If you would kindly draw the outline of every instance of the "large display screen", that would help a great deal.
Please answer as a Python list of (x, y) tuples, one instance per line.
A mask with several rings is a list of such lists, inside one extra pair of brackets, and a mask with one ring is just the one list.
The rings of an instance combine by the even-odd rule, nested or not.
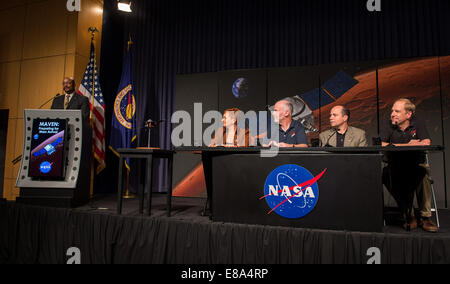
[(29, 175), (31, 178), (42, 179), (65, 179), (65, 147), (67, 131), (67, 121), (64, 119), (33, 119), (31, 150), (29, 170)]

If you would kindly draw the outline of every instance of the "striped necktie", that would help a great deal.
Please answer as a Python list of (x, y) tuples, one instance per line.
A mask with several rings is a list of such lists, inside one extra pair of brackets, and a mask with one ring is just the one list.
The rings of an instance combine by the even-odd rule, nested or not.
[(70, 101), (70, 95), (66, 95), (65, 98), (64, 109), (67, 109), (68, 105)]

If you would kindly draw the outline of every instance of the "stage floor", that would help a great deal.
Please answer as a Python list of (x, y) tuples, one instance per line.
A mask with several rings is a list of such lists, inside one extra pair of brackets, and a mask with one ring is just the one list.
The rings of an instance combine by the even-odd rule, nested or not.
[[(438, 211), (441, 226), (438, 233), (428, 233), (419, 228), (410, 232), (405, 231), (401, 226), (400, 215), (395, 208), (389, 208), (385, 210), (386, 225), (383, 232), (389, 234), (422, 235), (431, 236), (435, 235), (444, 236), (446, 235), (450, 237), (450, 210), (442, 209)], [(190, 222), (213, 223), (207, 216), (201, 216), (205, 204), (206, 198), (201, 198), (173, 197), (172, 202), (172, 206), (171, 219)], [(74, 209), (80, 211), (86, 211), (109, 214), (116, 214), (117, 195), (103, 195), (101, 196), (96, 196), (88, 205)], [(166, 194), (160, 194), (154, 193), (152, 200), (152, 213), (151, 217), (156, 218), (162, 217), (166, 219)], [(135, 199), (123, 200), (122, 216), (140, 216), (138, 210), (139, 202), (136, 197)], [(146, 209), (143, 215), (148, 218)], [(147, 205), (147, 197), (144, 204)], [(432, 220), (436, 222), (434, 215)]]

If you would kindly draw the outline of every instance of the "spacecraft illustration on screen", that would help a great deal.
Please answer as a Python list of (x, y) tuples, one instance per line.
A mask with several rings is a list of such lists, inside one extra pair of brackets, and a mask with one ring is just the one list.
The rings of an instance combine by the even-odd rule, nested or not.
[[(38, 157), (46, 153), (49, 156), (56, 152), (56, 147), (63, 142), (63, 141), (62, 137), (58, 137), (55, 141), (45, 146), (44, 147), (44, 148), (39, 151), (33, 153), (33, 155), (34, 157)], [(59, 133), (58, 135), (60, 135)]]
[(32, 137), (30, 154), (29, 175), (31, 178), (52, 179), (63, 179), (65, 176), (65, 146), (67, 130), (67, 121), (63, 119), (34, 119), (33, 122)]
[[(332, 103), (341, 97), (352, 88), (359, 83), (358, 81), (341, 70), (329, 80), (323, 84), (321, 88), (317, 88), (301, 95), (286, 98), (283, 100), (289, 101), (292, 105), (294, 110), (292, 115), (293, 119), (299, 121), (303, 126), (307, 132), (318, 132), (314, 125), (314, 111), (322, 107)], [(270, 106), (268, 110), (273, 111), (274, 106)]]

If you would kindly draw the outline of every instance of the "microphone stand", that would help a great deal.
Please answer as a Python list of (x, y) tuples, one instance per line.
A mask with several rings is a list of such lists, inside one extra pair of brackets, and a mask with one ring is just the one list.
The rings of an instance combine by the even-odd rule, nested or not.
[(151, 130), (152, 128), (156, 128), (160, 123), (164, 121), (165, 120), (154, 121), (151, 119), (150, 119), (145, 122), (144, 128), (147, 129), (148, 133), (148, 137), (147, 146), (149, 148), (151, 148)]
[(38, 109), (42, 109), (46, 104), (58, 97), (61, 96), (59, 93), (58, 94), (47, 101), (41, 105)]
[(333, 135), (330, 135), (328, 139), (326, 145), (325, 143), (324, 147), (332, 147), (329, 143), (330, 139), (335, 135), (336, 135), (337, 131), (338, 130), (334, 129), (335, 131), (331, 134)]

